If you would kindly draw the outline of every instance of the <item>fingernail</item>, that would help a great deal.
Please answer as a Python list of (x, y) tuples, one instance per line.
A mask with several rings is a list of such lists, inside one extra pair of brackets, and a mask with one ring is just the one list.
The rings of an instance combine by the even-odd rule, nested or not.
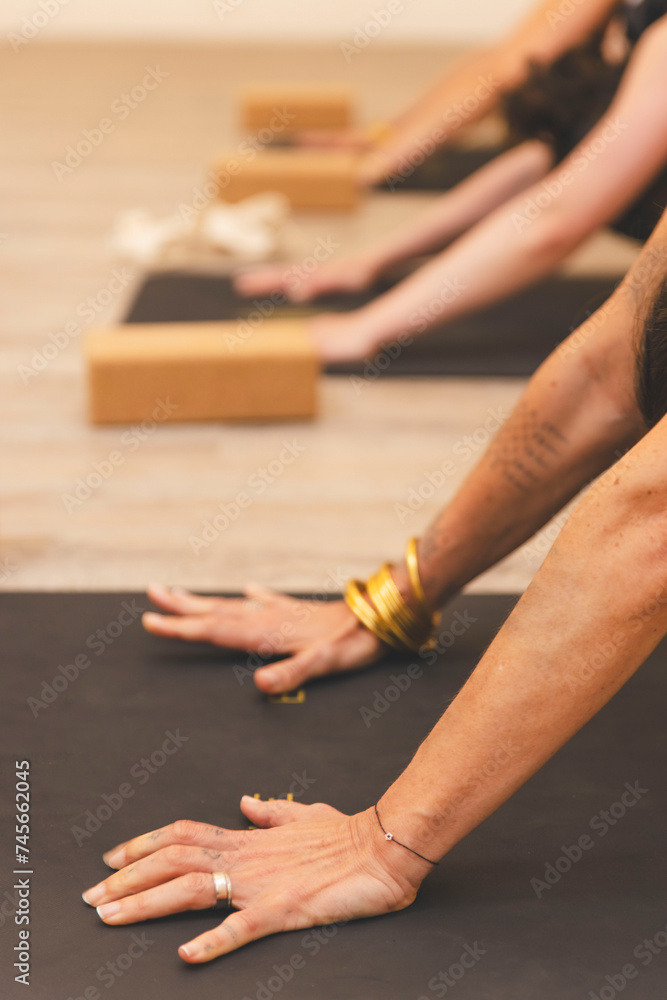
[(125, 863), (125, 849), (120, 849), (120, 850), (108, 852), (103, 855), (103, 861), (110, 867), (118, 869), (124, 867)]
[(97, 912), (101, 919), (105, 919), (113, 916), (119, 912), (121, 908), (121, 906), (119, 902), (114, 901), (97, 907)]
[(156, 613), (152, 612), (145, 612), (142, 619), (145, 624), (158, 624), (161, 620), (162, 616)]
[(85, 892), (81, 894), (83, 899), (89, 906), (95, 906), (104, 898), (105, 892), (104, 886), (102, 884), (98, 884)]
[(188, 596), (190, 592), (181, 586), (174, 586), (170, 588), (173, 595), (180, 596)]
[(192, 950), (187, 947), (188, 946), (183, 945), (178, 949), (180, 955), (187, 957), (192, 957)]
[(252, 796), (245, 794), (242, 797), (241, 801), (244, 802), (249, 803), (255, 801), (256, 801)]
[(279, 676), (277, 672), (264, 668), (261, 673), (261, 678), (271, 687), (275, 687), (279, 680)]

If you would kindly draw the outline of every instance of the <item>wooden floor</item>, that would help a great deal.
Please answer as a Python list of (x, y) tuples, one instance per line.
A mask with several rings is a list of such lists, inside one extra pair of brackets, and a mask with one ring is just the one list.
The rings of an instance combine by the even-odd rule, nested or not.
[[(394, 508), (451, 454), (456, 442), (482, 425), (490, 408), (510, 408), (523, 387), (518, 379), (380, 380), (358, 393), (346, 378), (323, 380), (321, 416), (316, 423), (260, 427), (213, 425), (161, 426), (142, 440), (122, 438), (127, 429), (95, 429), (87, 425), (79, 334), (63, 338), (44, 369), (26, 381), (19, 373), (70, 323), (85, 329), (86, 302), (92, 297), (96, 322), (118, 318), (140, 272), (113, 257), (108, 244), (109, 229), (120, 212), (139, 206), (164, 215), (194, 198), (212, 155), (241, 141), (234, 119), (235, 92), (243, 83), (259, 80), (348, 80), (360, 91), (363, 117), (369, 120), (400, 106), (441, 68), (443, 57), (436, 49), (367, 50), (348, 68), (335, 47), (318, 49), (41, 45), (35, 41), (14, 54), (6, 47), (0, 80), (0, 147), (3, 163), (0, 198), (2, 493), (0, 586), (5, 590), (142, 589), (151, 578), (204, 590), (234, 590), (250, 579), (293, 590), (338, 589), (347, 575), (368, 573), (384, 558), (399, 556), (407, 534), (420, 533), (470, 466), (459, 462), (456, 477), (403, 523)], [(354, 216), (322, 215), (299, 219), (298, 245), (307, 249), (321, 236), (332, 236), (345, 249), (381, 234), (425, 204), (431, 195), (377, 195)], [(116, 99), (140, 83), (149, 68), (167, 76), (70, 175), (57, 179), (52, 164), (109, 114)], [(299, 455), (199, 552), (192, 539), (247, 485), (250, 476), (276, 458), (287, 440)], [(583, 248), (569, 266), (575, 270), (622, 273), (636, 253), (630, 243), (602, 234)], [(545, 543), (520, 552), (474, 583), (474, 590), (521, 590), (538, 567)], [(124, 460), (83, 502), (68, 510), (64, 498), (116, 448)], [(119, 295), (106, 292), (115, 269), (128, 283)]]

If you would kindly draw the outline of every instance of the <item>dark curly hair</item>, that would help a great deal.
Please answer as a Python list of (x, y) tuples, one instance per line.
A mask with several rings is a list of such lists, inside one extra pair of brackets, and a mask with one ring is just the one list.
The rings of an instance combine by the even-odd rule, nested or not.
[(654, 426), (667, 414), (667, 275), (661, 279), (654, 292), (649, 296), (645, 313), (641, 320), (636, 349), (635, 389), (637, 403), (646, 425), (650, 428)]
[(603, 27), (583, 45), (567, 52), (550, 65), (531, 62), (527, 79), (516, 89), (504, 95), (502, 104), (508, 127), (511, 144), (531, 139), (538, 139), (551, 146), (558, 161), (564, 159), (608, 109), (628, 62), (609, 66), (602, 54)]

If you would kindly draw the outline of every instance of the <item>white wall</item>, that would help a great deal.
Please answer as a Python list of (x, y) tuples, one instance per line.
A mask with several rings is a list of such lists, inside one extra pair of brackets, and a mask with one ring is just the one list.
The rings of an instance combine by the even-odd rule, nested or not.
[(70, 37), (105, 38), (182, 38), (210, 40), (346, 40), (367, 24), (374, 14), (393, 8), (394, 12), (376, 41), (468, 42), (493, 37), (516, 21), (537, 0), (428, 0), (0, 0), (0, 41), (11, 33), (36, 31), (42, 39)]

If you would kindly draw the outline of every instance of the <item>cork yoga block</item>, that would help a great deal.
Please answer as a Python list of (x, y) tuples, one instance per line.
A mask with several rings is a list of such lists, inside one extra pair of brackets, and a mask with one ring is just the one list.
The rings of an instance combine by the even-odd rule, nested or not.
[(266, 85), (251, 86), (240, 94), (241, 123), (243, 128), (253, 132), (263, 129), (269, 129), (277, 134), (305, 130), (348, 128), (352, 125), (354, 100), (352, 91), (348, 88), (337, 86), (313, 85)]
[(225, 201), (236, 202), (265, 191), (277, 191), (285, 195), (294, 208), (328, 210), (351, 210), (359, 203), (360, 186), (357, 180), (358, 156), (352, 153), (293, 149), (262, 150), (253, 158), (244, 161), (237, 152), (220, 156), (212, 168), (219, 187), (219, 197)]
[(88, 381), (90, 419), (95, 424), (130, 423), (152, 419), (162, 421), (221, 420), (273, 420), (311, 418), (315, 415), (319, 364), (303, 321), (268, 319), (254, 329), (236, 322), (214, 323), (127, 324), (90, 331), (84, 342)]

